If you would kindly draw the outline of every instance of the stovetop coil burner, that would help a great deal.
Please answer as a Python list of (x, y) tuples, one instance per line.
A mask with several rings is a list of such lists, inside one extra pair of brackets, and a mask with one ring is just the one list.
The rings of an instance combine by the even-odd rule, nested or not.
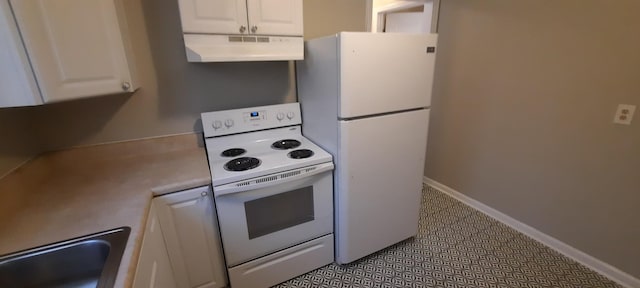
[(306, 149), (298, 149), (300, 150), (295, 150), (288, 153), (288, 157), (295, 159), (301, 159), (308, 158), (314, 155), (314, 153), (312, 150)]
[(259, 159), (251, 157), (242, 157), (231, 160), (224, 165), (224, 168), (229, 171), (244, 171), (249, 170), (255, 168), (259, 166), (261, 162)]
[(292, 149), (297, 147), (301, 145), (301, 142), (297, 140), (291, 139), (283, 139), (285, 140), (281, 140), (274, 142), (271, 146), (272, 148), (282, 150)]
[(224, 150), (221, 154), (221, 156), (226, 157), (236, 157), (246, 153), (246, 150), (242, 148), (232, 148), (230, 149)]

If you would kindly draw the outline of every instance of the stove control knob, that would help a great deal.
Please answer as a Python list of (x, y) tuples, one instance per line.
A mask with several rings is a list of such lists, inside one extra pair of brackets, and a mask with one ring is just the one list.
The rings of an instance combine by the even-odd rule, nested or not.
[(287, 117), (289, 120), (293, 119), (295, 115), (294, 112), (288, 112), (287, 115)]
[(234, 121), (231, 119), (227, 119), (225, 122), (225, 126), (228, 128), (230, 128), (234, 125)]
[(284, 119), (285, 115), (283, 112), (279, 112), (279, 114), (278, 112), (276, 116), (277, 120), (279, 120), (280, 121)]
[(218, 120), (216, 120), (212, 123), (212, 127), (216, 130), (221, 128), (222, 126), (222, 122)]

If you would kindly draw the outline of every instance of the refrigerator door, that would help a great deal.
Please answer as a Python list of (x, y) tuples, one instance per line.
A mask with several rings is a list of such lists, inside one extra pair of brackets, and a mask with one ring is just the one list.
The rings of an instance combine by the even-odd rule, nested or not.
[(339, 141), (336, 176), (335, 206), (336, 220), (336, 262), (342, 264), (351, 262), (417, 234), (428, 125), (428, 108), (414, 111), (347, 121), (339, 121)]
[(343, 32), (339, 34), (340, 81), (339, 118), (348, 118), (392, 112), (430, 106), (436, 50), (437, 34), (372, 33)]

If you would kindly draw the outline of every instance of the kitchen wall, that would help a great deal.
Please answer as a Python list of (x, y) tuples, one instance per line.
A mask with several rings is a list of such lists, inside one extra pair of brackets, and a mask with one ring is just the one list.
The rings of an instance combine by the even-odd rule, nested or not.
[(287, 62), (205, 63), (187, 63), (180, 24), (177, 0), (135, 0), (126, 2), (126, 13), (135, 55), (135, 62), (139, 71), (141, 88), (132, 95), (115, 95), (38, 107), (36, 117), (41, 124), (39, 132), (40, 140), (46, 150), (53, 150), (74, 146), (201, 131), (200, 112), (238, 108), (246, 106), (284, 103), (295, 101), (295, 85)]
[[(296, 101), (294, 70), (292, 62), (200, 63), (188, 63), (185, 56), (177, 0), (125, 0), (136, 64), (139, 70), (141, 88), (132, 95), (116, 95), (37, 107), (34, 116), (38, 124), (39, 141), (45, 151), (84, 145), (201, 131), (200, 112), (284, 103)], [(305, 37), (314, 37), (334, 33), (341, 30), (364, 30), (365, 1), (304, 0)]]
[(440, 34), (425, 175), (618, 268), (640, 279), (640, 159), (640, 118), (629, 126), (611, 124), (618, 103), (640, 105), (640, 41), (638, 35), (640, 2), (635, 0), (607, 1), (585, 0), (547, 1), (461, 1), (441, 2), (439, 30)]
[(347, 1), (341, 0), (304, 0), (304, 33), (305, 39), (311, 39), (323, 36), (334, 34), (340, 31), (366, 31), (366, 0), (351, 0)]
[(8, 172), (33, 157), (40, 151), (30, 122), (29, 113), (29, 108), (8, 108), (6, 109), (0, 109), (0, 178)]

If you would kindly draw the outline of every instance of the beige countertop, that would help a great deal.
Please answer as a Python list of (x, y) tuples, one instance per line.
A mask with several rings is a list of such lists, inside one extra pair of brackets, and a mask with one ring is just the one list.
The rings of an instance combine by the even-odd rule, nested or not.
[(194, 134), (181, 135), (93, 146), (46, 153), (32, 160), (0, 180), (0, 255), (124, 226), (131, 226), (131, 232), (114, 287), (131, 287), (147, 216), (153, 196), (211, 184), (206, 155), (200, 135)]

